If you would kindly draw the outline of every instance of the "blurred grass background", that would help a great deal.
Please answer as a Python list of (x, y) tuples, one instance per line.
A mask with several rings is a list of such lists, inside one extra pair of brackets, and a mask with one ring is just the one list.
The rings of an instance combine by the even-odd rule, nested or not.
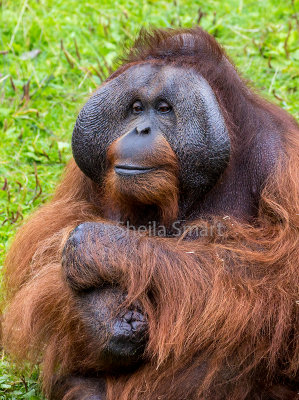
[[(90, 93), (117, 67), (117, 59), (122, 53), (125, 46), (130, 46), (141, 27), (188, 27), (199, 25), (215, 36), (225, 48), (244, 77), (252, 82), (263, 95), (278, 104), (298, 118), (299, 108), (298, 74), (299, 58), (299, 3), (294, 0), (265, 0), (261, 1), (235, 0), (173, 1), (153, 0), (145, 2), (134, 0), (82, 0), (0, 0), (1, 11), (0, 22), (0, 239), (0, 265), (2, 265), (5, 252), (16, 230), (30, 212), (50, 197), (67, 161), (71, 157), (70, 138), (77, 113)], [(17, 370), (4, 354), (0, 354), (0, 399), (42, 399), (37, 383), (38, 368)]]

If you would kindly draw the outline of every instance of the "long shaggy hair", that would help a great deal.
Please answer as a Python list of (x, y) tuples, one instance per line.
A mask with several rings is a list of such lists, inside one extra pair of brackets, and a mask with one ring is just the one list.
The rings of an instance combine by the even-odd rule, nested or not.
[[(145, 62), (173, 63), (194, 69), (207, 79), (217, 98), (236, 146), (243, 146), (257, 134), (263, 115), (270, 115), (280, 129), (283, 140), (283, 155), (268, 179), (260, 198), (258, 217), (250, 223), (226, 218), (221, 220), (226, 227), (223, 235), (197, 239), (141, 237), (130, 250), (134, 256), (129, 262), (124, 260), (124, 251), (115, 247), (114, 258), (123, 278), (120, 283), (128, 292), (127, 303), (139, 300), (148, 316), (149, 327), (148, 362), (134, 373), (116, 378), (107, 376), (107, 398), (111, 400), (164, 399), (168, 400), (213, 399), (295, 399), (296, 393), (294, 383), (298, 377), (299, 353), (298, 318), (299, 258), (299, 130), (293, 119), (284, 111), (260, 98), (249, 89), (238, 76), (220, 47), (211, 36), (197, 28), (193, 30), (170, 31), (156, 31), (152, 34), (143, 33), (134, 46), (124, 66), (116, 72), (114, 77), (133, 64)], [(97, 368), (97, 363), (87, 340), (69, 288), (65, 283), (61, 270), (61, 252), (70, 231), (80, 223), (88, 221), (101, 221), (103, 217), (103, 190), (90, 181), (71, 160), (65, 175), (51, 202), (37, 211), (19, 231), (6, 260), (7, 309), (4, 316), (3, 341), (6, 350), (18, 358), (41, 363), (45, 392), (49, 392), (54, 374), (64, 375)], [(195, 226), (204, 224), (202, 220), (192, 221)], [(208, 224), (213, 224), (221, 218), (216, 216)], [(188, 45), (192, 35), (193, 47)]]

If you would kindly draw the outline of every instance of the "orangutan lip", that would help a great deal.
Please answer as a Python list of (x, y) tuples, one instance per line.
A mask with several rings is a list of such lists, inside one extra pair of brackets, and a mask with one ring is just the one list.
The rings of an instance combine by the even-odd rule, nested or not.
[(114, 168), (115, 172), (119, 175), (129, 176), (141, 174), (144, 174), (154, 170), (156, 168), (149, 167), (145, 167), (133, 165), (116, 165)]

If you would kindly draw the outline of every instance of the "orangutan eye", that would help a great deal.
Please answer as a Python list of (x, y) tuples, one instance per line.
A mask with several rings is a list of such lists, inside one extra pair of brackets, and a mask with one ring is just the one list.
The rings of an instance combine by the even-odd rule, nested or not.
[(157, 110), (161, 113), (166, 113), (170, 112), (172, 108), (171, 107), (168, 103), (164, 102), (160, 102), (157, 108)]
[(133, 112), (133, 113), (138, 114), (142, 112), (143, 110), (143, 106), (141, 102), (142, 101), (135, 101), (133, 104), (132, 108)]

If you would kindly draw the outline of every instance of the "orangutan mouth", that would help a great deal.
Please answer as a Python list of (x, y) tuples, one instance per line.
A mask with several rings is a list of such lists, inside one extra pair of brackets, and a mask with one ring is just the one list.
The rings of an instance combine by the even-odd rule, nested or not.
[(125, 176), (129, 176), (143, 174), (150, 172), (156, 169), (157, 168), (150, 167), (146, 167), (135, 165), (123, 165), (119, 164), (114, 167), (115, 172), (119, 175)]

